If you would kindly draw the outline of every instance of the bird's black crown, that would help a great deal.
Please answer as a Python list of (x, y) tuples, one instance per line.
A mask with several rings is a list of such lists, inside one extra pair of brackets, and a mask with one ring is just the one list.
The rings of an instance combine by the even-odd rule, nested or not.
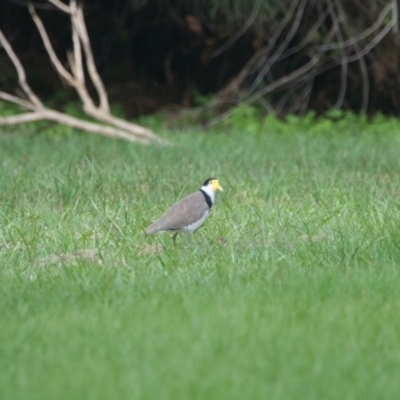
[(211, 181), (218, 179), (216, 178), (208, 178), (203, 184), (203, 186), (207, 186), (210, 182)]

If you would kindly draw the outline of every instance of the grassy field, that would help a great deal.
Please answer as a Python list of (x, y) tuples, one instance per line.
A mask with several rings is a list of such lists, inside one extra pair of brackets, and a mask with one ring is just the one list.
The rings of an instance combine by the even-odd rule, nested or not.
[[(175, 146), (143, 146), (76, 134), (34, 136), (2, 133), (0, 143), (0, 400), (198, 399), (218, 400), (270, 399), (397, 399), (400, 392), (400, 204), (400, 123), (375, 128), (354, 122), (348, 129), (334, 124), (321, 133), (306, 131), (300, 124), (286, 133), (272, 123), (264, 135), (230, 132), (227, 128), (212, 136), (193, 131), (163, 133)], [(207, 223), (191, 239), (181, 236), (174, 247), (170, 236), (144, 236), (141, 231), (179, 198), (195, 190), (210, 176), (217, 176), (224, 188)]]

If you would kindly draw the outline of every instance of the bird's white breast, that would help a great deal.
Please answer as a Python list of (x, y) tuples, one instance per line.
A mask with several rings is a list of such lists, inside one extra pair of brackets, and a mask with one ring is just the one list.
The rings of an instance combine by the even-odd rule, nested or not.
[(204, 214), (201, 219), (197, 221), (190, 225), (187, 226), (182, 230), (188, 233), (192, 233), (202, 226), (205, 221), (207, 218), (210, 212), (210, 210), (207, 210)]

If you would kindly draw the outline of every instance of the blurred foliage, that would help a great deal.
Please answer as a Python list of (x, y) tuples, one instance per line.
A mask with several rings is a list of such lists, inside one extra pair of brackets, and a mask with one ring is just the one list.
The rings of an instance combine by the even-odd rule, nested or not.
[(321, 115), (317, 115), (312, 109), (303, 116), (289, 115), (282, 119), (278, 118), (272, 114), (262, 117), (259, 110), (253, 106), (239, 107), (234, 108), (232, 113), (223, 123), (224, 127), (233, 131), (239, 131), (244, 134), (257, 135), (265, 134), (269, 131), (292, 135), (300, 133), (315, 134), (324, 134), (328, 135), (354, 132), (354, 134), (378, 134), (382, 132), (397, 132), (400, 128), (400, 121), (395, 117), (388, 116), (378, 113), (371, 117), (364, 114), (358, 114), (348, 110), (332, 109)]
[[(381, 134), (383, 132), (396, 134), (400, 129), (400, 120), (394, 116), (387, 116), (381, 113), (376, 113), (373, 117), (365, 114), (359, 114), (349, 110), (331, 109), (323, 114), (318, 114), (312, 110), (301, 116), (291, 114), (281, 118), (271, 113), (267, 115), (261, 108), (254, 106), (237, 106), (232, 109), (229, 116), (219, 123), (203, 131), (207, 133), (224, 133), (228, 135), (233, 132), (238, 132), (245, 136), (253, 136), (264, 135), (270, 132), (286, 135), (306, 134), (311, 135), (337, 135), (353, 133), (359, 135)], [(184, 114), (172, 116), (164, 111), (153, 115), (140, 117), (137, 122), (158, 132), (182, 130), (186, 132), (195, 127), (199, 127), (198, 121), (194, 122), (191, 114)]]
[[(284, 135), (293, 135), (300, 134), (317, 135), (324, 134), (328, 136), (353, 133), (359, 135), (378, 135), (383, 132), (396, 134), (400, 129), (400, 122), (398, 118), (377, 113), (373, 116), (355, 113), (349, 110), (332, 109), (323, 114), (319, 115), (314, 111), (309, 111), (303, 116), (298, 116), (293, 114), (280, 118), (273, 114), (266, 115), (261, 108), (254, 106), (237, 106), (232, 109), (228, 117), (218, 124), (202, 131), (207, 134), (223, 134), (239, 133), (245, 136), (260, 136), (272, 132)], [(159, 134), (183, 131), (189, 133), (193, 130), (198, 132), (201, 125), (191, 112), (177, 115), (164, 111), (137, 118), (135, 122), (148, 128)], [(32, 136), (40, 134), (48, 135), (53, 138), (68, 136), (78, 132), (72, 128), (46, 121), (39, 121), (13, 127), (10, 131), (21, 133), (28, 133)], [(70, 102), (63, 111), (73, 116), (89, 120), (82, 110), (78, 102)], [(14, 115), (21, 112), (20, 107), (0, 101), (0, 116)], [(122, 118), (126, 118), (121, 105), (113, 105), (113, 113)]]

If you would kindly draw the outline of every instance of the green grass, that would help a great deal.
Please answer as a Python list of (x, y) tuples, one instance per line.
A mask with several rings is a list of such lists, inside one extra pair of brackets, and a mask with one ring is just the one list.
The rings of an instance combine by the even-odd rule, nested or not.
[[(391, 121), (391, 130), (362, 122), (358, 130), (356, 121), (347, 128), (333, 124), (309, 133), (297, 123), (290, 133), (281, 132), (285, 125), (267, 125), (265, 135), (229, 132), (207, 135), (195, 131), (163, 132), (176, 146), (142, 146), (77, 134), (29, 137), (18, 132), (0, 137), (0, 398), (9, 400), (100, 399), (230, 399), (396, 399), (400, 390), (400, 215), (399, 198), (400, 190), (399, 123)], [(210, 176), (217, 176), (224, 188), (207, 223), (191, 239), (180, 237), (175, 248), (169, 236), (143, 236), (142, 230), (178, 198), (195, 190)]]

